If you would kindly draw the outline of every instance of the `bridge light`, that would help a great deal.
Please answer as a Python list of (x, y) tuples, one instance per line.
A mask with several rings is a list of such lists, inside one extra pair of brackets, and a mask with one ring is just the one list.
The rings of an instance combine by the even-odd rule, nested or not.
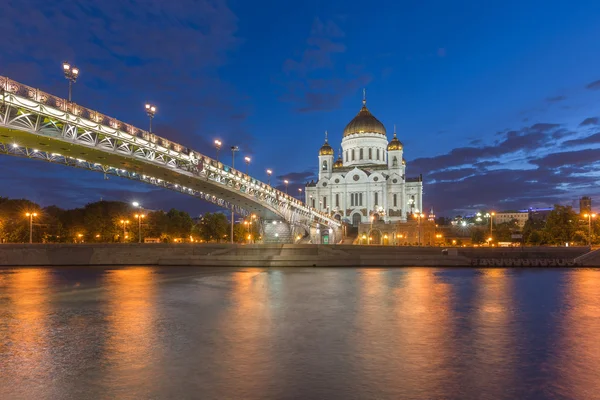
[(268, 185), (271, 186), (271, 179), (272, 171), (271, 169), (267, 169), (266, 172), (268, 176)]
[(14, 148), (17, 148), (19, 146), (16, 144), (12, 144), (13, 149)]
[(157, 110), (156, 106), (152, 105), (153, 104), (146, 103), (145, 105), (145, 109), (147, 114), (149, 118), (149, 133), (152, 133), (152, 120), (154, 117)]
[(72, 92), (72, 84), (75, 83), (78, 77), (80, 70), (76, 66), (72, 66), (67, 62), (63, 62), (63, 68), (64, 76), (69, 82), (69, 87), (68, 98), (69, 102), (71, 102)]
[(216, 155), (216, 161), (219, 162), (219, 152), (221, 148), (222, 144), (222, 143), (219, 139), (215, 139), (214, 142), (216, 150), (217, 150)]
[(284, 180), (285, 190), (286, 188), (286, 195), (288, 192), (288, 186), (289, 182), (288, 180)]

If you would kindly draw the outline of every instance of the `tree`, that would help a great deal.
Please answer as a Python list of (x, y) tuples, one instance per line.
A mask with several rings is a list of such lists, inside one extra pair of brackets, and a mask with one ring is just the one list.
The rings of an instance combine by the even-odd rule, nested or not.
[(42, 235), (38, 225), (43, 218), (41, 208), (37, 204), (25, 199), (9, 199), (0, 202), (0, 220), (1, 222), (0, 241), (4, 242), (19, 243), (24, 243), (29, 241), (29, 219), (26, 215), (27, 212), (39, 214), (33, 220), (34, 225), (33, 234), (33, 240), (40, 243)]
[(474, 244), (479, 244), (484, 242), (485, 240), (485, 233), (483, 229), (475, 228), (474, 227), (471, 231), (471, 242)]
[(572, 209), (572, 207), (568, 206), (555, 205), (553, 210), (548, 214), (544, 231), (547, 239), (550, 244), (558, 245), (562, 245), (573, 240), (574, 234), (578, 227), (578, 216)]
[(219, 242), (226, 237), (228, 237), (229, 223), (226, 216), (221, 213), (206, 213), (199, 222), (197, 226), (197, 231), (203, 241), (215, 241)]

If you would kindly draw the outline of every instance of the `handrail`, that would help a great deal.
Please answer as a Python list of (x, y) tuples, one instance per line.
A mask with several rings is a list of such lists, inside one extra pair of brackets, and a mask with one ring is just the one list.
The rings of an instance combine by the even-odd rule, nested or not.
[(73, 102), (50, 94), (0, 75), (0, 89), (2, 93), (2, 99), (3, 105), (8, 93), (35, 101), (35, 102), (53, 107), (64, 112), (109, 128), (122, 131), (130, 135), (161, 146), (167, 150), (171, 150), (203, 160), (205, 164), (220, 171), (231, 174), (246, 181), (250, 184), (258, 185), (263, 191), (275, 196), (277, 200), (285, 200), (294, 207), (314, 218), (319, 218), (326, 221), (330, 224), (338, 225), (341, 223), (334, 219), (328, 214), (308, 206), (295, 198), (256, 179), (221, 163), (199, 152), (144, 130), (105, 115), (99, 112), (79, 105)]

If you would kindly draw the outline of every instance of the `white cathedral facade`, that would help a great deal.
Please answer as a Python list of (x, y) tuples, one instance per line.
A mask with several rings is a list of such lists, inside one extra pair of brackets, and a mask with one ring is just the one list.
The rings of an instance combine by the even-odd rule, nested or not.
[(356, 226), (373, 221), (406, 222), (414, 213), (423, 212), (422, 199), (422, 177), (406, 178), (406, 163), (403, 157), (403, 145), (394, 133), (392, 140), (388, 142), (384, 125), (372, 115), (366, 106), (366, 99), (363, 99), (363, 106), (354, 119), (345, 127), (341, 147), (341, 152), (335, 161), (333, 148), (329, 145), (326, 134), (325, 142), (319, 152), (319, 170), (318, 181), (308, 183), (305, 189), (305, 201), (308, 205), (333, 215), (336, 219), (344, 221)]

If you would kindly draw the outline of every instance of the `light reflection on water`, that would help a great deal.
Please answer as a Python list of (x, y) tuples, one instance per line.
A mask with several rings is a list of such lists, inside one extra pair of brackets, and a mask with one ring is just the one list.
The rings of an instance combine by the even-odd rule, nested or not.
[(600, 390), (600, 271), (585, 269), (570, 270), (552, 269), (446, 269), (424, 268), (380, 269), (242, 269), (133, 267), (129, 268), (96, 268), (0, 269), (0, 398), (35, 399), (123, 398), (282, 399), (310, 398), (345, 399), (598, 399)]

